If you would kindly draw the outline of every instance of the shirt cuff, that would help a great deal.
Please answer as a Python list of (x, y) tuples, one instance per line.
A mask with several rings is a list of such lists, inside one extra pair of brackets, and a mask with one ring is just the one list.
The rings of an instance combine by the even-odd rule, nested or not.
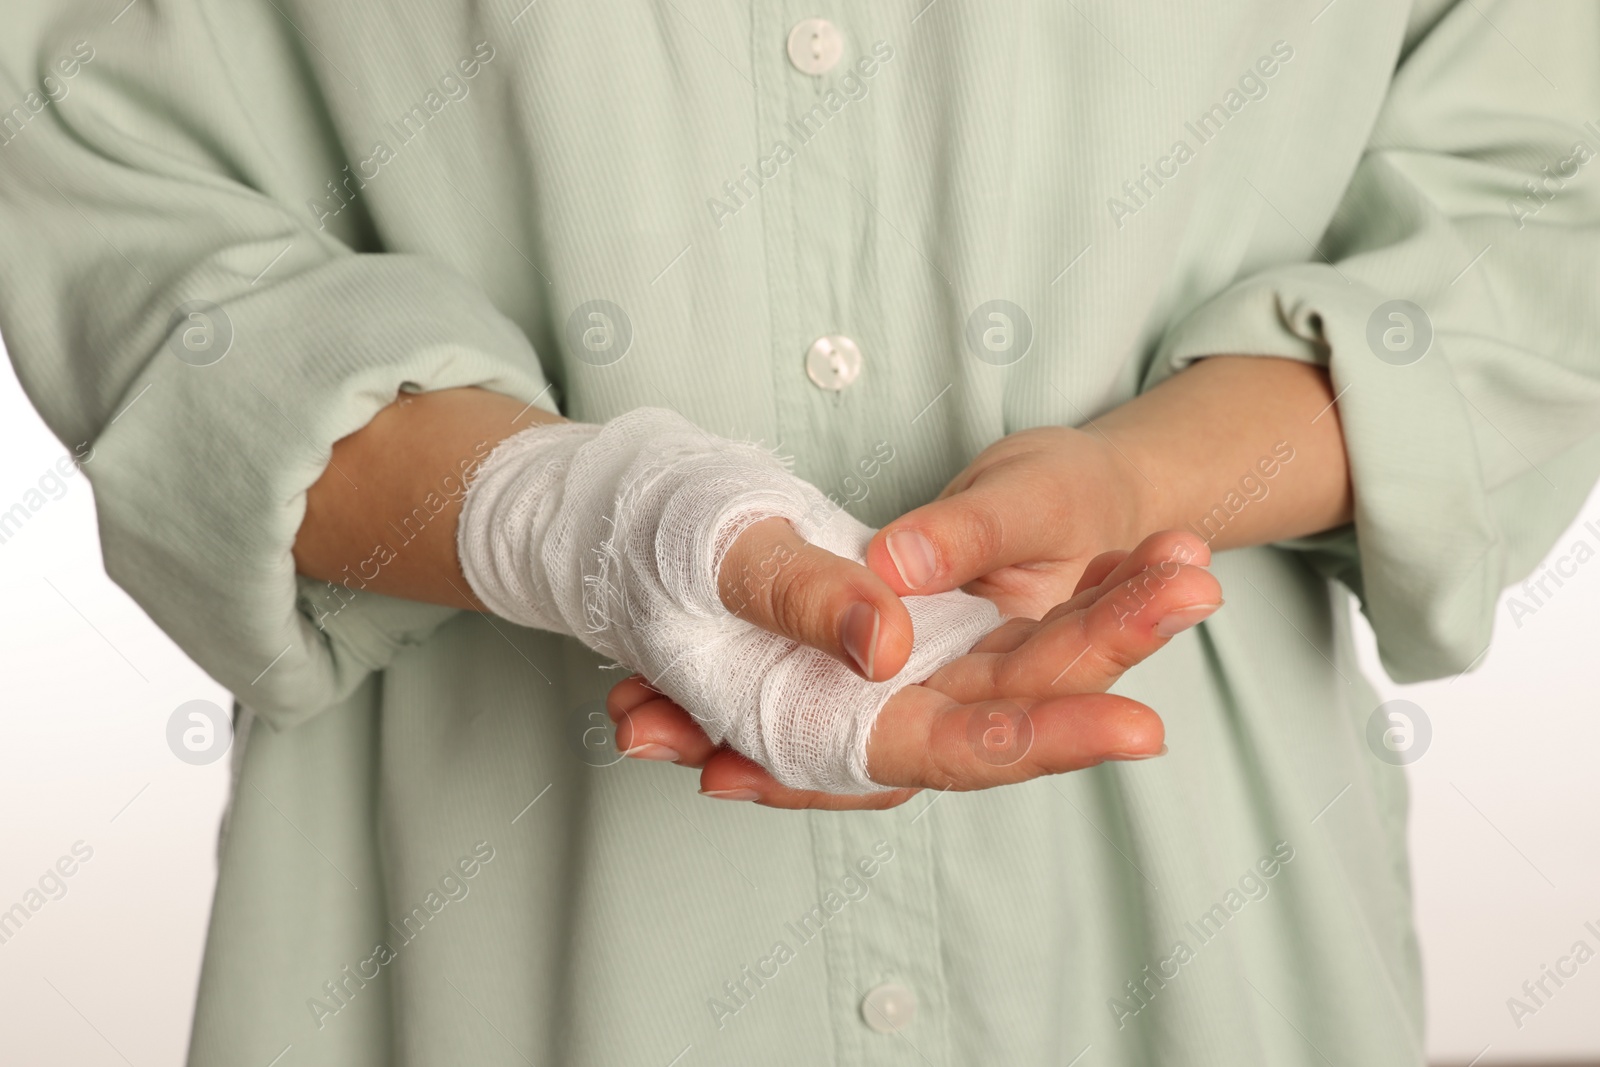
[(1461, 672), (1473, 663), (1488, 645), (1499, 591), (1498, 541), (1466, 398), (1457, 388), (1438, 336), (1415, 360), (1369, 343), (1369, 329), (1376, 319), (1378, 335), (1399, 321), (1387, 318), (1385, 295), (1347, 279), (1330, 265), (1308, 264), (1272, 271), (1237, 284), (1186, 315), (1163, 337), (1142, 388), (1149, 389), (1198, 359), (1216, 355), (1272, 356), (1314, 363), (1329, 368), (1349, 460), (1354, 494), (1354, 522), (1348, 527), (1280, 545), (1306, 554), (1312, 566), (1347, 585), (1357, 596), (1376, 633), (1382, 663), (1396, 682), (1417, 681)]
[(328, 466), (333, 442), (362, 428), (401, 391), (476, 386), (555, 409), (527, 337), (466, 279), (426, 257), (386, 254), (340, 256), (280, 285), (246, 293), (204, 314), (214, 346), (225, 330), (232, 343), (221, 354), (183, 350), (181, 325), (142, 370), (84, 468), (95, 488), (106, 570), (202, 668), (277, 729), (294, 725), (345, 697), (408, 642), (419, 640), (451, 615), (453, 610), (366, 594), (329, 616), (327, 585), (297, 578), (291, 549), (304, 514), (306, 492)]

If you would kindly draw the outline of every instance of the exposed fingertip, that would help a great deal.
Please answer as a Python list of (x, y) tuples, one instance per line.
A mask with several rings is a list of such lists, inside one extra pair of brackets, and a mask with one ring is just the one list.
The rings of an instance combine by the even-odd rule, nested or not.
[(1219, 601), (1214, 603), (1197, 604), (1178, 608), (1163, 615), (1154, 625), (1153, 631), (1158, 637), (1171, 638), (1212, 616), (1223, 604)]
[(1139, 761), (1151, 759), (1166, 755), (1169, 750), (1167, 745), (1163, 743), (1157, 751), (1138, 753), (1108, 753), (1105, 757), (1105, 761), (1126, 762)]
[(676, 750), (668, 746), (651, 742), (636, 745), (621, 752), (624, 757), (652, 761), (675, 762), (681, 759), (681, 754)]
[(700, 793), (708, 795), (743, 789), (759, 792), (764, 780), (771, 782), (770, 776), (756, 763), (740, 753), (724, 747), (712, 755), (701, 770)]
[(892, 598), (888, 604), (880, 606), (881, 624), (878, 637), (876, 656), (873, 666), (874, 674), (868, 678), (874, 681), (885, 681), (895, 678), (902, 671), (909, 660), (914, 641), (913, 625), (909, 613), (902, 602), (891, 594)]
[(839, 632), (840, 643), (860, 674), (868, 680), (878, 680), (874, 673), (877, 662), (882, 620), (881, 613), (872, 604), (857, 601), (846, 609), (840, 621)]
[(912, 592), (930, 583), (937, 572), (938, 561), (932, 540), (914, 528), (893, 531), (884, 538), (884, 546), (902, 586)]
[(642, 675), (634, 674), (616, 683), (608, 693), (605, 702), (607, 713), (613, 722), (617, 722), (630, 712), (648, 701), (658, 698), (661, 694), (647, 683)]
[(753, 802), (759, 799), (760, 795), (755, 790), (746, 788), (736, 788), (721, 790), (700, 790), (700, 795), (715, 799), (733, 801)]

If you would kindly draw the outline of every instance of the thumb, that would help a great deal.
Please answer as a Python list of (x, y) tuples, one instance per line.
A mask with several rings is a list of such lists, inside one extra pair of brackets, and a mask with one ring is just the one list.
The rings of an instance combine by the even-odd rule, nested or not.
[(718, 586), (723, 605), (733, 614), (764, 629), (831, 654), (871, 682), (893, 678), (909, 659), (914, 636), (910, 616), (898, 597), (878, 577), (859, 564), (805, 542), (786, 519), (767, 519), (749, 526), (732, 545), (722, 561)]
[(927, 595), (955, 589), (1005, 566), (1047, 558), (1059, 536), (1060, 520), (1055, 504), (1040, 488), (998, 473), (967, 488), (909, 512), (880, 529), (867, 547), (866, 565), (900, 595)]

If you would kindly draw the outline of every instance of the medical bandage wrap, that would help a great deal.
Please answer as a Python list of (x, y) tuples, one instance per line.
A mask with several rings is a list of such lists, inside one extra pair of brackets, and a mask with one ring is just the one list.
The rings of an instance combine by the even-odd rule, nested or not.
[[(789, 520), (805, 541), (860, 563), (872, 532), (758, 446), (710, 436), (673, 412), (643, 407), (600, 426), (577, 424), (533, 427), (504, 440), (485, 460), (469, 486), (458, 527), (458, 550), (468, 583), (488, 609), (512, 622), (574, 636), (590, 648), (631, 668), (692, 714), (714, 742), (730, 744), (790, 787), (857, 794), (884, 790), (867, 775), (867, 741), (880, 710), (897, 689), (925, 679), (1002, 622), (991, 602), (958, 591), (903, 599), (913, 623), (914, 651), (895, 681), (868, 682), (825, 653), (761, 629), (734, 616), (720, 600), (717, 577), (728, 548), (751, 523), (776, 516)], [(756, 564), (757, 580), (768, 579), (785, 560), (778, 557)]]

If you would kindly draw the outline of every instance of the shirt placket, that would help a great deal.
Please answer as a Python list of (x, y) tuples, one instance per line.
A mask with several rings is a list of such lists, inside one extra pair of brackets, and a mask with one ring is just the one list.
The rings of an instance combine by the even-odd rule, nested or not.
[[(873, 386), (892, 375), (876, 277), (883, 227), (872, 224), (879, 169), (871, 123), (879, 121), (862, 86), (873, 60), (875, 16), (868, 5), (753, 4), (752, 24), (759, 154), (740, 193), (759, 203), (766, 244), (776, 417), (783, 450), (794, 456), (797, 472), (827, 492), (838, 490), (883, 433), (888, 393)], [(840, 1064), (942, 1065), (948, 1061), (946, 988), (942, 968), (931, 820), (918, 819), (921, 800), (886, 813), (810, 814), (817, 906), (788, 924), (797, 942), (821, 946), (827, 965), (829, 1019)], [(854, 71), (852, 94), (843, 82)]]

